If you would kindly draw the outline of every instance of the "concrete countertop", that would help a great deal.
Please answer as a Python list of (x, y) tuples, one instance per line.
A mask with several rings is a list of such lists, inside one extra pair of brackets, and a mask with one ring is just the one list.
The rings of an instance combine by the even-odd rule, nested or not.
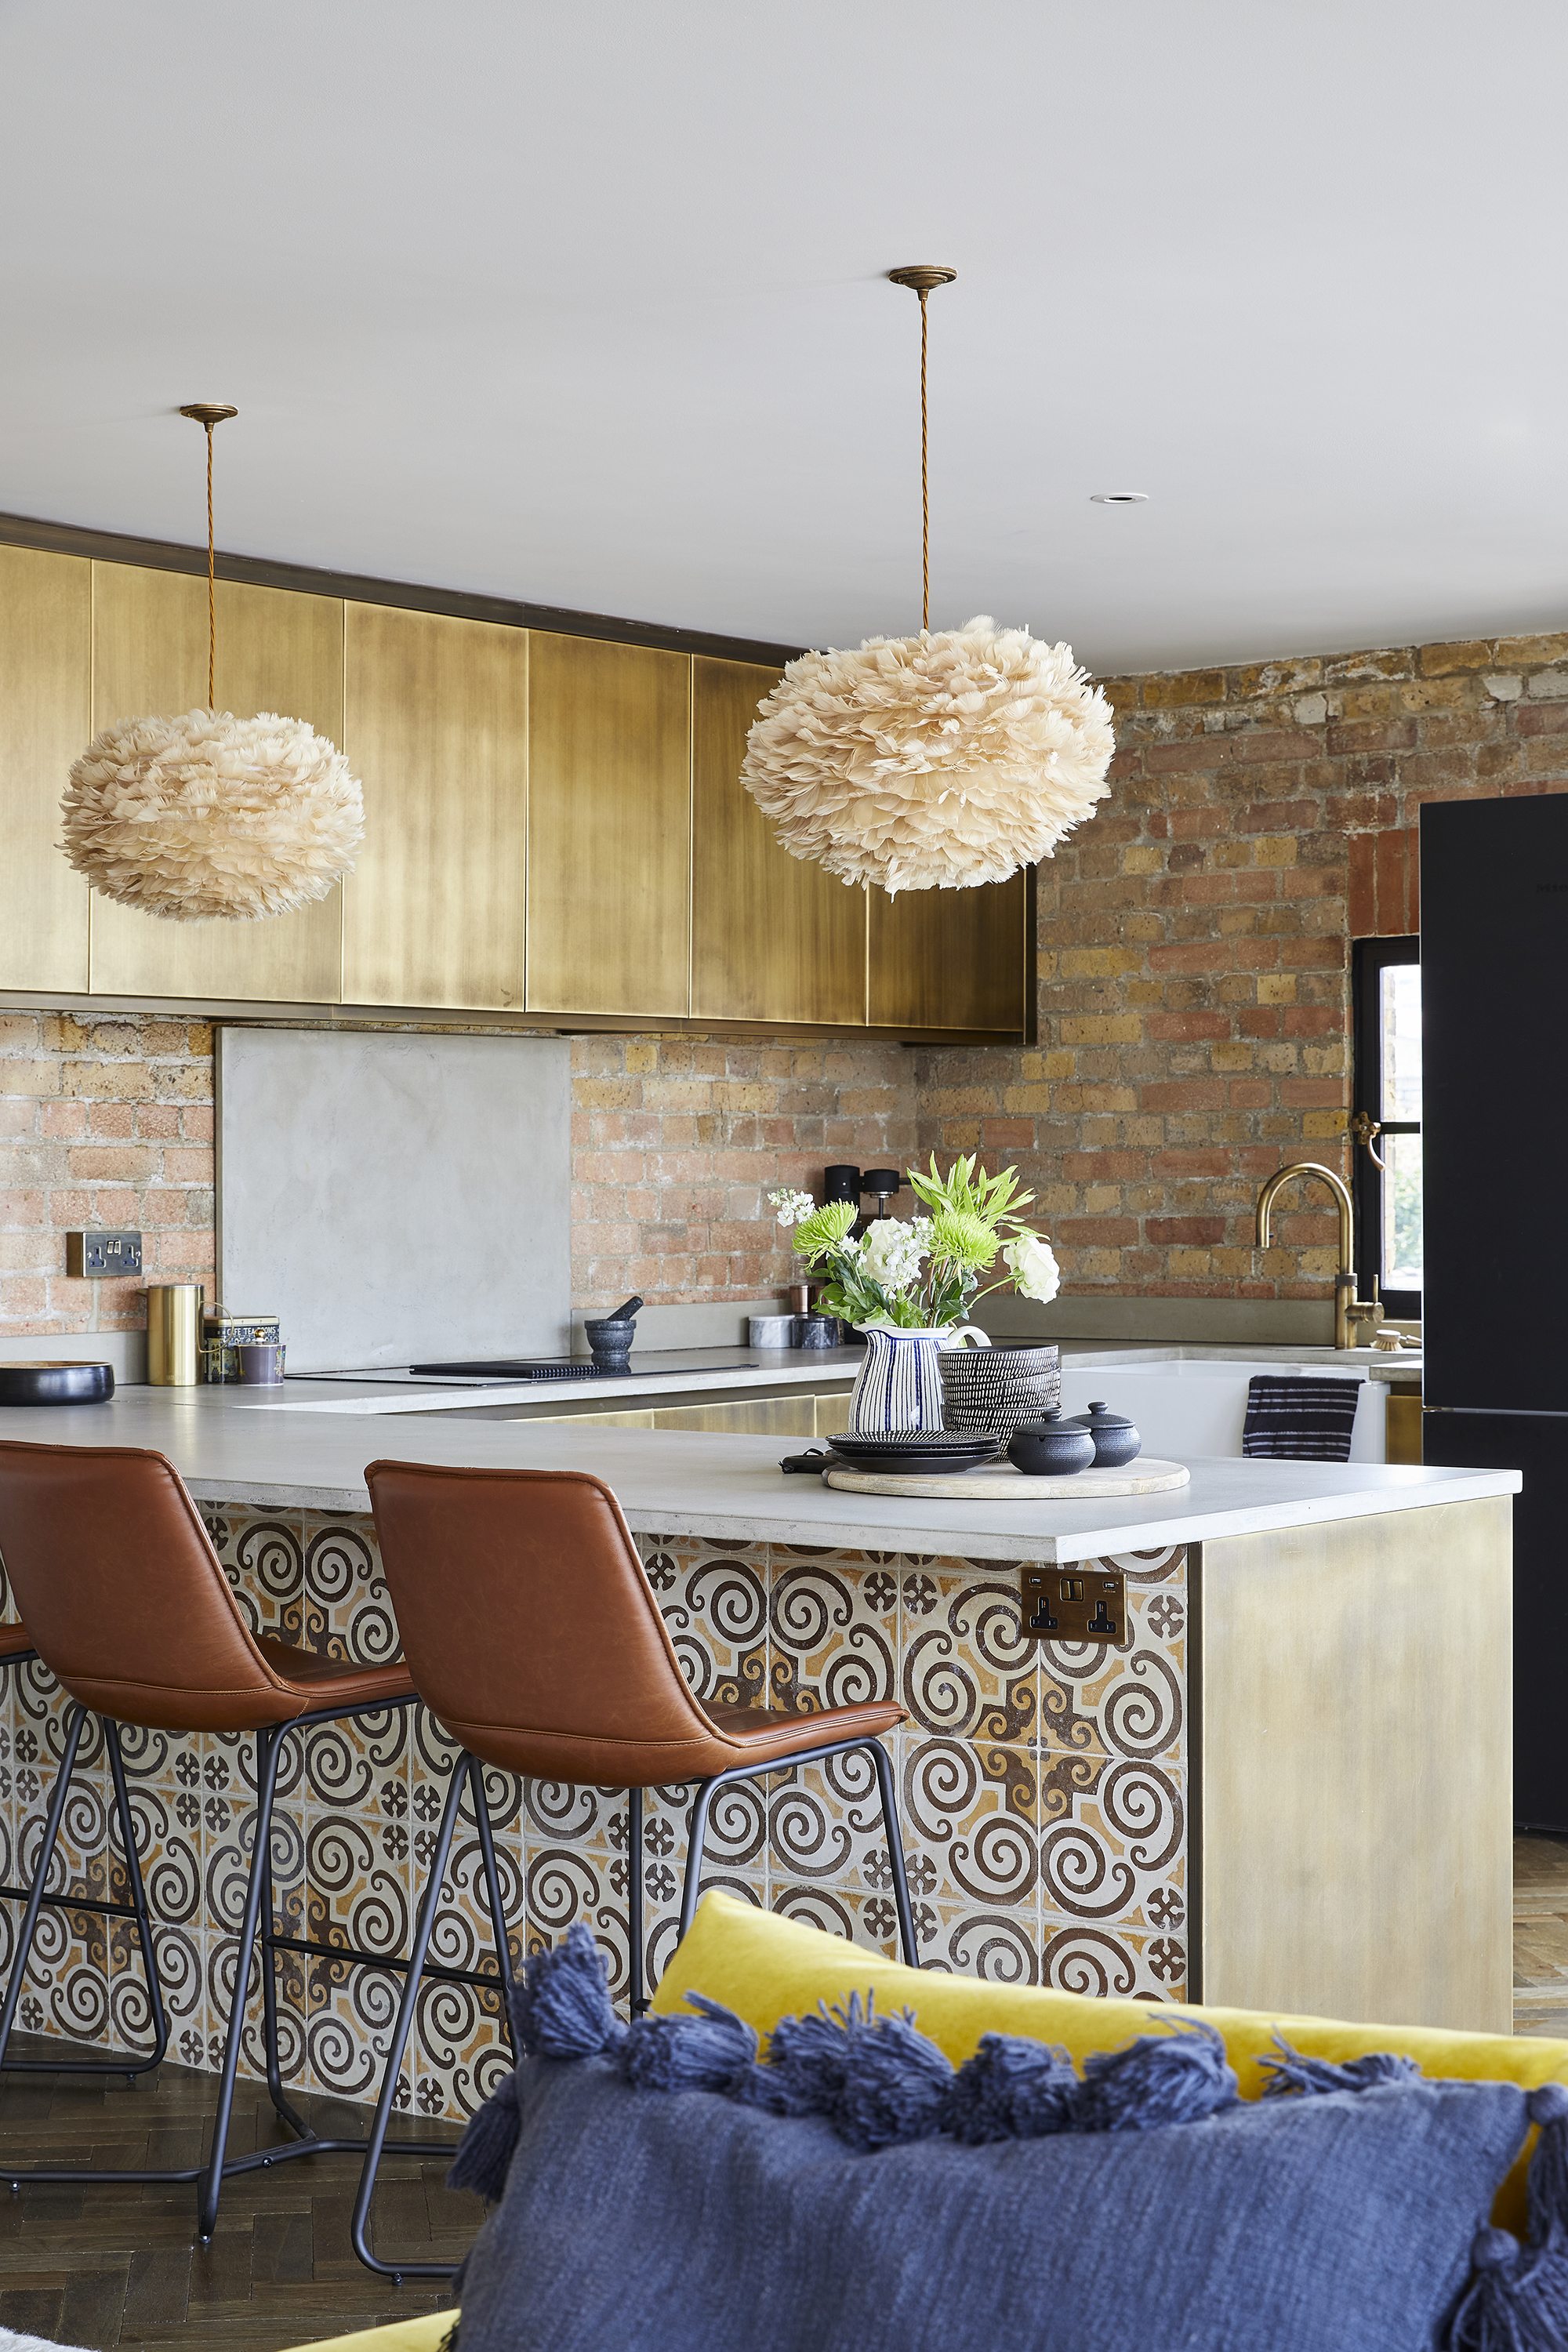
[(1189, 1486), (1163, 1495), (1098, 1502), (975, 1503), (851, 1496), (777, 1468), (792, 1441), (736, 1435), (500, 1422), (454, 1423), (439, 1415), (400, 1418), (395, 1432), (366, 1427), (362, 1414), (294, 1411), (286, 1390), (126, 1388), (106, 1405), (0, 1410), (0, 1438), (68, 1444), (153, 1446), (168, 1455), (198, 1499), (289, 1509), (365, 1513), (364, 1464), (381, 1454), (451, 1466), (570, 1468), (591, 1470), (613, 1486), (635, 1531), (678, 1536), (1053, 1562), (1517, 1493), (1522, 1482), (1516, 1472), (1366, 1465), (1328, 1465), (1237, 1460), (1194, 1460)]
[[(604, 1405), (607, 1410), (639, 1401), (794, 1388), (837, 1388), (854, 1376), (865, 1360), (864, 1349), (768, 1349), (736, 1346), (671, 1351), (637, 1350), (628, 1377), (524, 1382), (416, 1380), (402, 1370), (292, 1377), (284, 1383), (283, 1401), (289, 1411), (372, 1415), (435, 1413), (518, 1406), (535, 1415), (567, 1406)], [(1063, 1369), (1084, 1363), (1157, 1365), (1185, 1360), (1254, 1362), (1285, 1369), (1307, 1367), (1382, 1381), (1420, 1378), (1421, 1353), (1274, 1346), (1133, 1345), (1119, 1341), (1058, 1341)]]

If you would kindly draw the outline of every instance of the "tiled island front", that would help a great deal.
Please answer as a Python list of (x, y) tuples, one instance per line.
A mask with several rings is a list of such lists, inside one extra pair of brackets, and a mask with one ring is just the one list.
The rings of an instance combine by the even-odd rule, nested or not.
[[(1185, 1988), (1185, 1549), (1125, 1554), (1131, 1642), (1122, 1652), (1023, 1638), (1018, 1571), (1005, 1561), (643, 1535), (637, 1539), (682, 1668), (698, 1696), (797, 1711), (894, 1696), (910, 1719), (891, 1738), (921, 1961), (930, 1966), (1023, 1982), (1180, 2000)], [(281, 1774), (272, 1843), (279, 1928), (301, 1939), (401, 1953), (406, 1947), (454, 1753), (435, 1718), (419, 1707), (295, 1736)], [(122, 1738), (171, 2026), (171, 2055), (211, 2066), (221, 2053), (254, 1822), (254, 1740), (127, 1730)], [(852, 1755), (722, 1790), (710, 1821), (706, 1883), (897, 1955), (889, 1858), (868, 1759)], [(369, 1517), (205, 1504), (202, 1514), (250, 1625), (335, 1655), (381, 1662), (397, 1654), (397, 1632)], [(514, 1961), (587, 1918), (623, 1990), (626, 1973), (626, 1801), (623, 1792), (489, 1775)], [(320, 1957), (284, 1953), (279, 1975), (285, 2079), (310, 2090), (373, 2096), (400, 1979)], [(19, 2016), (25, 2029), (146, 2041), (146, 2011), (132, 1924), (75, 1910), (45, 1910)], [(425, 1987), (401, 2098), (427, 2115), (467, 2116), (507, 2063), (494, 1995), (438, 1979)], [(2, 1729), (5, 1884), (25, 1882), (37, 1852), (62, 1737), (63, 1695), (37, 1664), (10, 1675)], [(102, 1733), (96, 1728), (66, 1817), (53, 1889), (89, 1899), (125, 1899)], [(650, 1982), (668, 1963), (676, 1938), (690, 1790), (668, 1787), (648, 1795), (641, 1867)], [(447, 1968), (484, 1970), (490, 1950), (472, 1822), (463, 1820), (433, 1954)], [(0, 1909), (6, 1971), (18, 1906)], [(258, 2005), (245, 2062), (262, 2072)]]

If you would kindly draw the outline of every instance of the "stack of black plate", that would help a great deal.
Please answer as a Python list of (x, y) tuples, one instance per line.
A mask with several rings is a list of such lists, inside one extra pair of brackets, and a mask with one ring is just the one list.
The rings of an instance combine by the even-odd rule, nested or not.
[(984, 1466), (1001, 1453), (1005, 1441), (1001, 1436), (973, 1433), (921, 1430), (866, 1434), (834, 1433), (829, 1439), (834, 1465), (862, 1472), (915, 1476), (950, 1475)]

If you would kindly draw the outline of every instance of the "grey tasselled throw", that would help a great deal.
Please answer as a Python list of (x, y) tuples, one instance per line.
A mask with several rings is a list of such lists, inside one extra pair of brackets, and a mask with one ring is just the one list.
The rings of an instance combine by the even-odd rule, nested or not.
[[(1167, 2029), (1073, 2067), (1066, 2053), (1018, 2036), (993, 2035), (956, 2071), (908, 2014), (879, 2015), (869, 1996), (780, 2023), (761, 2058), (753, 2029), (712, 2000), (689, 1994), (695, 2012), (617, 2022), (591, 1934), (581, 1925), (515, 1989), (513, 2013), (525, 2059), (469, 2127), (451, 2179), (499, 2200), (465, 2265), (457, 2352), (1564, 2352), (1568, 2277), (1568, 2088), (1427, 2082), (1389, 2053), (1336, 2067), (1279, 2047), (1271, 2097), (1242, 2105), (1221, 2039), (1205, 2021), (1154, 2016)], [(1539, 2126), (1527, 2245), (1480, 2224), (1531, 2122)]]

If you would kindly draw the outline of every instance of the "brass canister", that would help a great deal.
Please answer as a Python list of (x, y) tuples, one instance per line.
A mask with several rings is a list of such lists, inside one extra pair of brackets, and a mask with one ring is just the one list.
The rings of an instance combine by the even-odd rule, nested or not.
[(199, 1376), (204, 1286), (182, 1284), (147, 1286), (148, 1319), (147, 1336), (148, 1380), (152, 1385), (180, 1386), (196, 1385)]

